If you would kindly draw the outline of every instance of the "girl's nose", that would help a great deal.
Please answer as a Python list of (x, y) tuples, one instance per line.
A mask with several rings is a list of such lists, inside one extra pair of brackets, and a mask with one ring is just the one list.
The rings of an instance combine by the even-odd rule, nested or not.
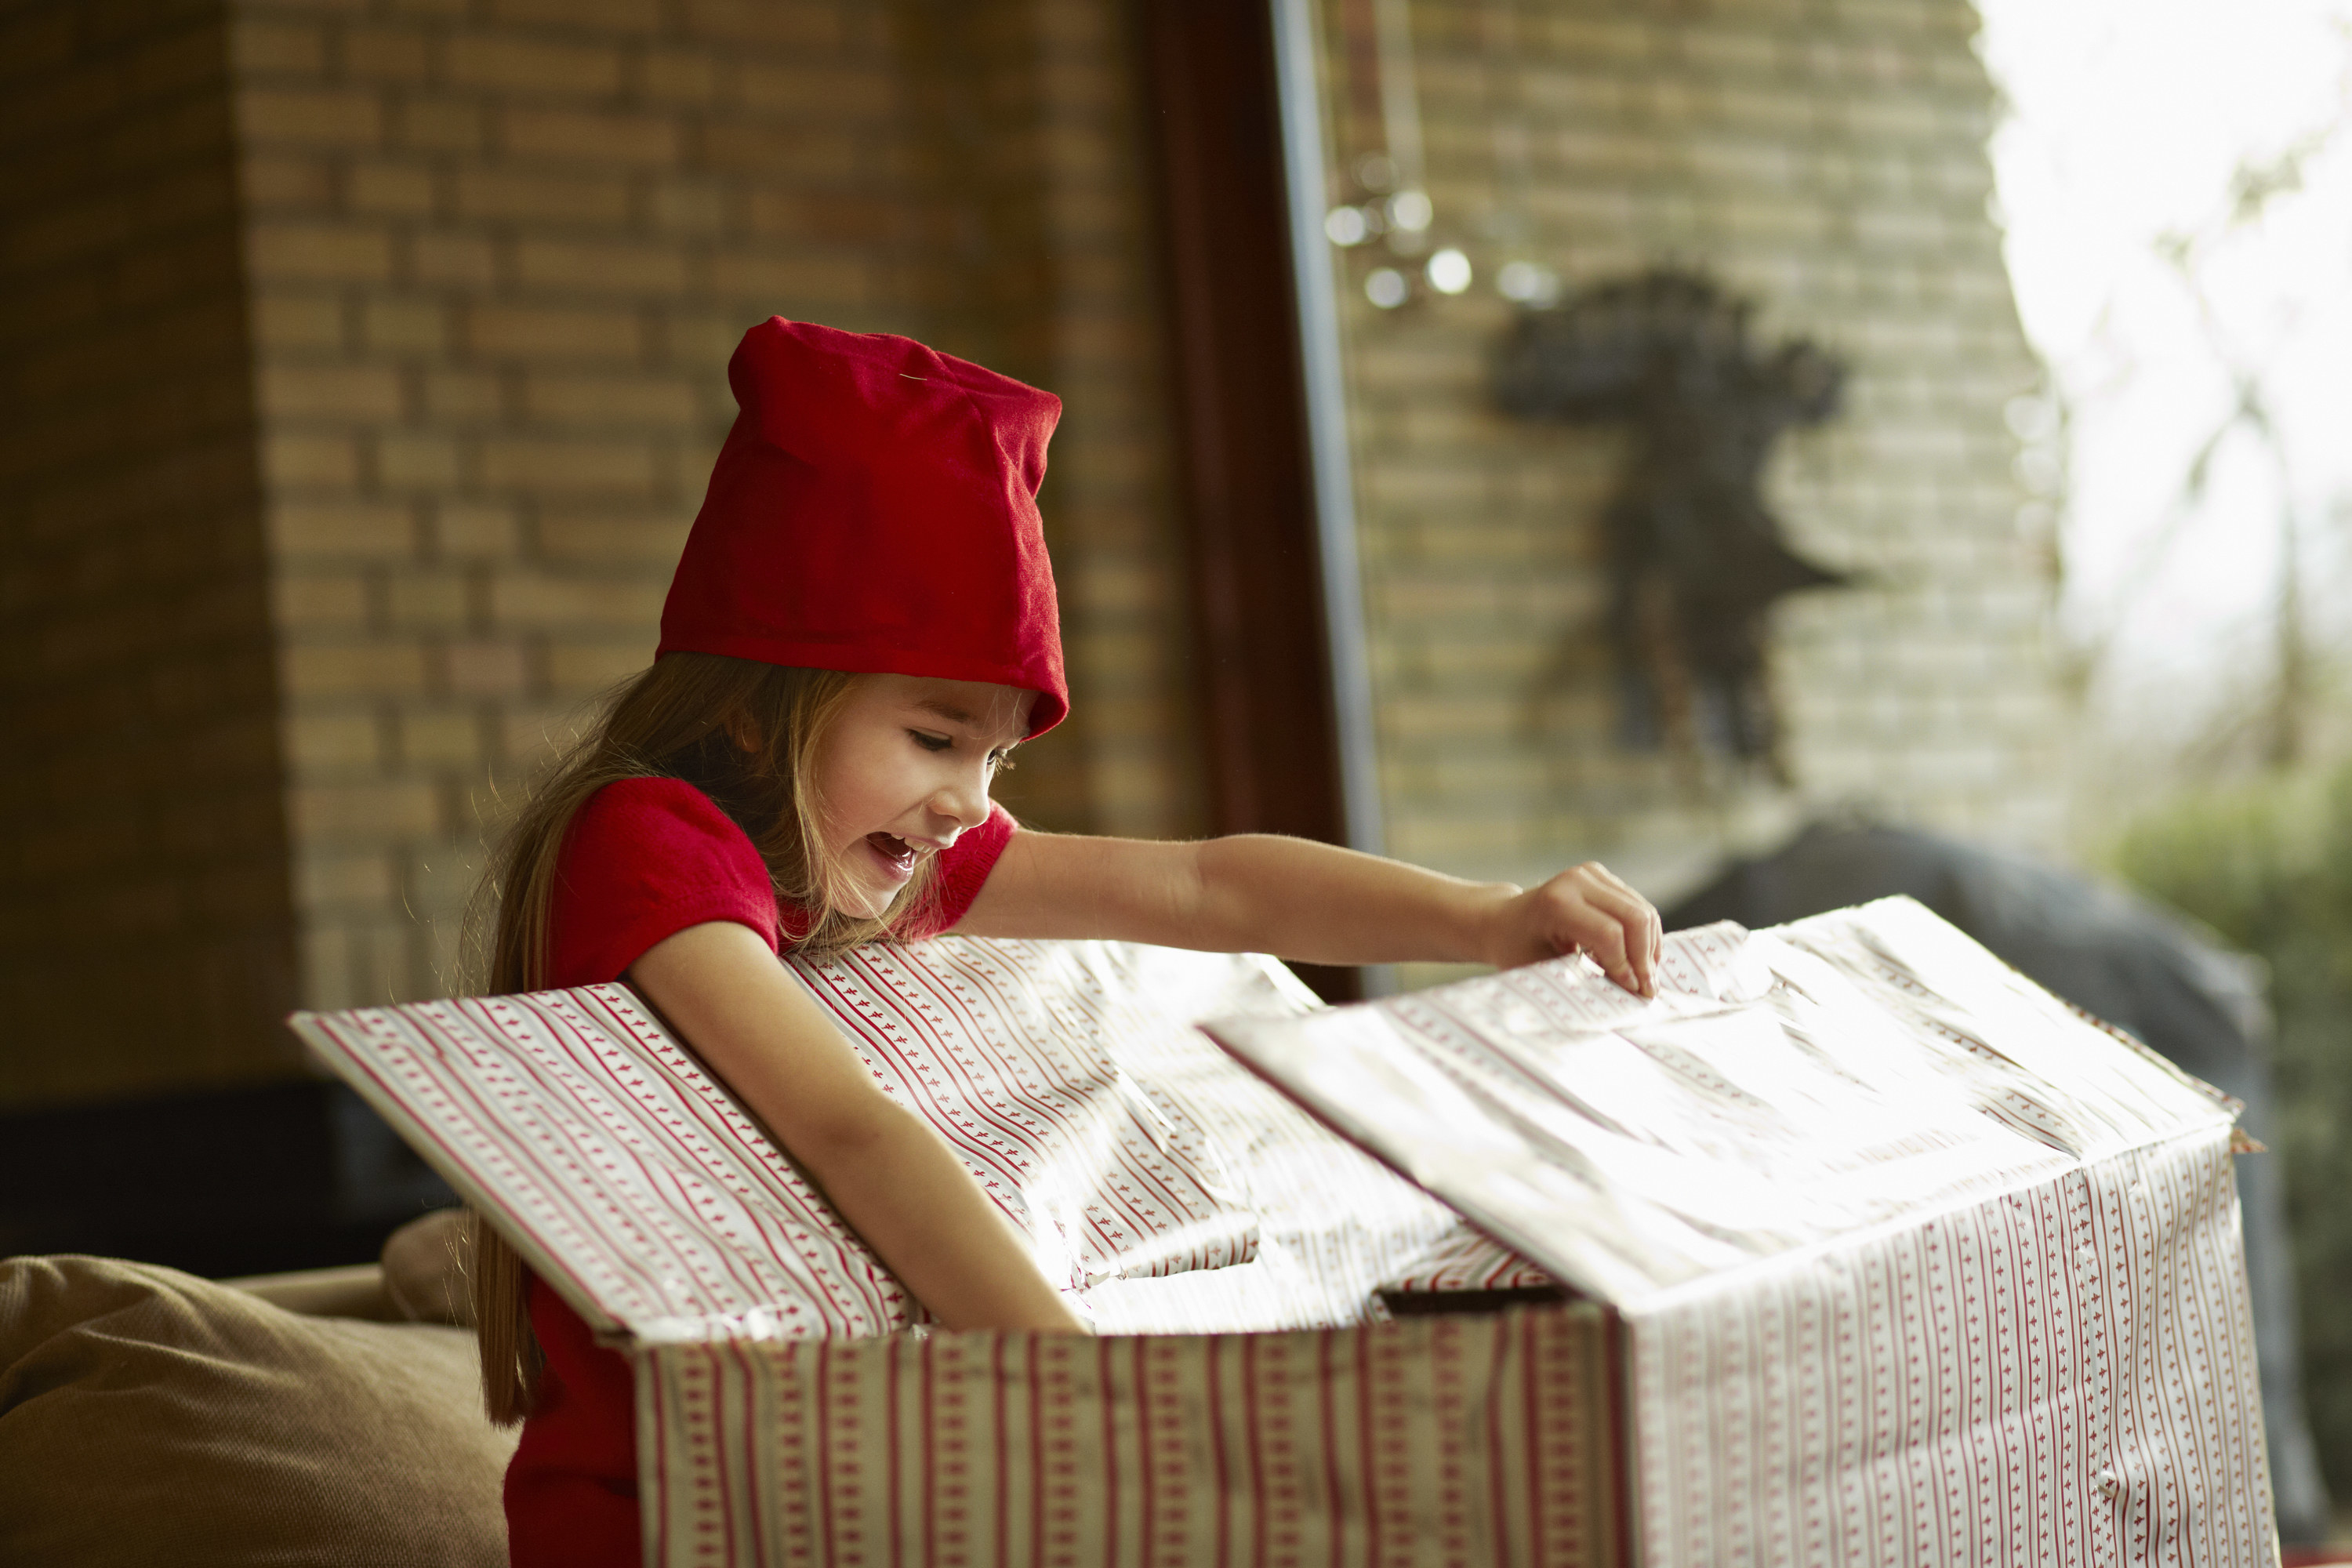
[(988, 769), (983, 765), (974, 768), (958, 768), (932, 798), (932, 809), (940, 815), (952, 818), (961, 829), (975, 828), (987, 819), (990, 809)]

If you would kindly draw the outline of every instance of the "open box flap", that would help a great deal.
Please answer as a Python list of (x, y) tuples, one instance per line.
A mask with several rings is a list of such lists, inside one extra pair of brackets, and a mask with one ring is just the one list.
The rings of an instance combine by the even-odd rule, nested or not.
[(2237, 1104), (2051, 996), (1915, 901), (1894, 898), (1753, 934), (1728, 923), (1668, 937), (1658, 999), (1644, 1002), (1616, 988), (1586, 961), (1569, 958), (1413, 994), (1290, 1018), (1233, 1019), (1203, 1026), (1220, 1043), (1340, 1133), (1567, 1283), (1624, 1310), (1656, 1304), (1701, 1282), (1920, 1220), (2115, 1154), (2229, 1126)]
[[(1191, 1332), (1333, 1326), (1359, 1320), (1376, 1285), (1460, 1222), (1450, 1211), (1329, 1134), (1276, 1090), (1240, 1067), (1192, 1026), (1204, 1016), (1293, 1014), (1319, 1005), (1273, 960), (1105, 942), (1025, 942), (950, 937), (905, 947), (877, 943), (822, 963), (790, 965), (886, 1089), (935, 1128), (1105, 1332)], [(654, 1342), (876, 1336), (925, 1321), (923, 1310), (737, 1102), (625, 986), (604, 985), (518, 996), (457, 999), (295, 1016), (294, 1026), (600, 1332)]]

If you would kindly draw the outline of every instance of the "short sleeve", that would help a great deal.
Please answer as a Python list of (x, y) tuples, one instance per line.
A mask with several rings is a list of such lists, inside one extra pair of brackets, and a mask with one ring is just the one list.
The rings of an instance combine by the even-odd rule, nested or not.
[(576, 815), (561, 852), (550, 915), (548, 984), (564, 987), (614, 982), (647, 950), (680, 930), (719, 920), (746, 925), (776, 950), (782, 938), (780, 913), (769, 870), (747, 835), (706, 795), (680, 779), (646, 777), (617, 781), (598, 791)]
[(918, 940), (945, 932), (965, 916), (1017, 829), (1017, 824), (1002, 805), (993, 805), (984, 823), (961, 836), (952, 847), (941, 854), (935, 881), (935, 896), (896, 932), (901, 940)]

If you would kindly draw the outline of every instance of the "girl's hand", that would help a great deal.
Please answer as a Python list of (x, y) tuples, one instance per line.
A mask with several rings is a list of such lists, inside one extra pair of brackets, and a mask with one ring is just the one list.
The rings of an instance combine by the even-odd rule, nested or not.
[(1643, 997), (1654, 996), (1663, 934), (1660, 915), (1647, 900), (1598, 862), (1588, 862), (1559, 874), (1536, 889), (1506, 899), (1493, 909), (1486, 945), (1487, 961), (1501, 968), (1509, 968), (1577, 951), (1591, 958), (1620, 986)]

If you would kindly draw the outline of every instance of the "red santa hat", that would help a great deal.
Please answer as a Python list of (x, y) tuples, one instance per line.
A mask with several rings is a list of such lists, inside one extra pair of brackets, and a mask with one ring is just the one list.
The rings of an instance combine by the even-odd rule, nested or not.
[(1053, 728), (1068, 710), (1056, 598), (1035, 499), (1061, 405), (1056, 396), (899, 336), (854, 333), (774, 317), (749, 331), (730, 361), (729, 380), (740, 411), (721, 449), (665, 604), (657, 656), (692, 650), (814, 668), (985, 681), (1034, 691), (1030, 735)]

